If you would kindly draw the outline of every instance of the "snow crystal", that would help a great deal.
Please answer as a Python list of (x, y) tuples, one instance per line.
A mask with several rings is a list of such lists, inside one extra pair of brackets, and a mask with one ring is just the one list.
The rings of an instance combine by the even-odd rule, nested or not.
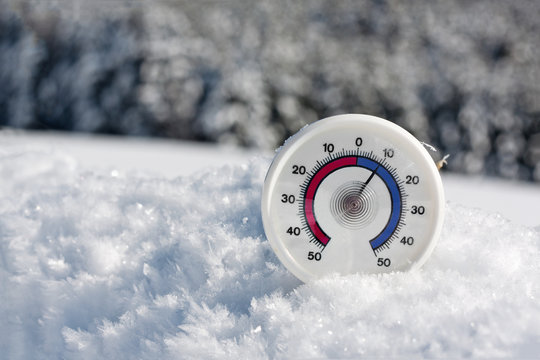
[(517, 225), (497, 215), (449, 203), (441, 239), (431, 258), (420, 271), (379, 275), (332, 276), (306, 285), (299, 282), (278, 261), (265, 238), (260, 217), (260, 192), (269, 159), (254, 159), (249, 165), (209, 169), (186, 178), (167, 179), (113, 171), (82, 171), (74, 161), (60, 154), (26, 151), (14, 147), (0, 150), (0, 346), (6, 359), (63, 358), (73, 359), (108, 358), (235, 358), (263, 359), (268, 358), (446, 357), (528, 357), (540, 354), (540, 235), (538, 230)]

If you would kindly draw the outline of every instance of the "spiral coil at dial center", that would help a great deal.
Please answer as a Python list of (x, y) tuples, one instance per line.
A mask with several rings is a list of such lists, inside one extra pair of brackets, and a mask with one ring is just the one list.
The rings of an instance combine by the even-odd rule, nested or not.
[(331, 213), (337, 222), (347, 229), (360, 229), (370, 224), (374, 219), (378, 209), (378, 205), (375, 192), (367, 185), (363, 182), (357, 181), (350, 181), (340, 186), (332, 195), (330, 202), (330, 207)]

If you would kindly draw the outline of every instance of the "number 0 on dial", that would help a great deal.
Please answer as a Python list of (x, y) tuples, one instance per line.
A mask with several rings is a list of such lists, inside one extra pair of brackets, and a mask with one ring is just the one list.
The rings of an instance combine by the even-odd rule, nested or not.
[(262, 215), (264, 228), (270, 244), (280, 260), (296, 277), (305, 282), (333, 273), (375, 273), (406, 270), (420, 267), (431, 253), (437, 241), (443, 221), (444, 199), (441, 178), (433, 160), (420, 142), (404, 129), (388, 121), (368, 115), (350, 114), (326, 118), (306, 127), (285, 142), (269, 168), (264, 184), (262, 200)]

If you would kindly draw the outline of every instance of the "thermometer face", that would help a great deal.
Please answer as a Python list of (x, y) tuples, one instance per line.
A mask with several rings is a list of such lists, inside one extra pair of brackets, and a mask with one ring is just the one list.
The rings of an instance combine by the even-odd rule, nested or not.
[(263, 223), (269, 242), (280, 260), (294, 275), (304, 282), (333, 273), (375, 273), (405, 270), (421, 266), (433, 250), (442, 226), (444, 203), (442, 183), (434, 162), (421, 143), (405, 130), (387, 120), (365, 115), (350, 114), (331, 117), (307, 126), (287, 141), (275, 158), (265, 178), (262, 202)]

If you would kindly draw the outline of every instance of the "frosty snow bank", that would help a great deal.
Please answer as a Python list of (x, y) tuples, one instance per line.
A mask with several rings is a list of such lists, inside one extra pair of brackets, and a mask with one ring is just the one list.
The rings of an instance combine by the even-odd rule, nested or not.
[(276, 259), (263, 233), (260, 211), (261, 186), (270, 160), (258, 158), (244, 166), (209, 169), (191, 177), (174, 179), (83, 169), (66, 155), (13, 146), (0, 149), (0, 297), (0, 346), (7, 359), (145, 358), (149, 359), (232, 358), (268, 359), (273, 358), (416, 357), (530, 357), (538, 355), (540, 334), (539, 275), (540, 235), (537, 230), (521, 227), (496, 215), (449, 203), (440, 242), (430, 259), (420, 271), (379, 275), (332, 276), (303, 286)]

